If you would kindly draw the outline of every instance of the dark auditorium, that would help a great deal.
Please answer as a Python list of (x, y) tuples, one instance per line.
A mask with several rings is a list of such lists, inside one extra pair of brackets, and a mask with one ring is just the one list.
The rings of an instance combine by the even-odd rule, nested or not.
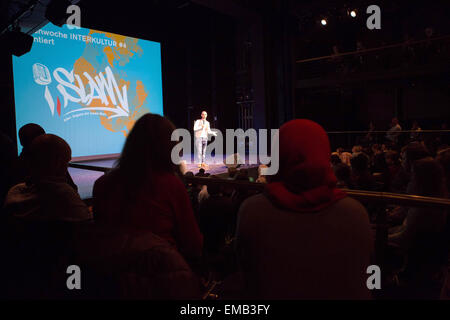
[(282, 312), (298, 312), (294, 303), (319, 300), (382, 304), (408, 300), (450, 300), (450, 11), (449, 0), (167, 0), (129, 1), (85, 0), (1, 0), (0, 7), (0, 302), (53, 301), (82, 304), (86, 301), (125, 301), (158, 308), (170, 319), (235, 318), (286, 318)]

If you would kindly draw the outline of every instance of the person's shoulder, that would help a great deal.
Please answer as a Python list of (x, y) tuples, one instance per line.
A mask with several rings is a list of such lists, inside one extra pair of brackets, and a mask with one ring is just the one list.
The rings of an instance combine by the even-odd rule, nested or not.
[(368, 220), (368, 214), (366, 208), (357, 200), (348, 196), (339, 200), (330, 207), (329, 209), (340, 213), (342, 216), (346, 216), (352, 219), (357, 219)]
[(345, 157), (352, 157), (352, 154), (348, 152), (342, 152), (341, 155)]
[(104, 186), (109, 184), (119, 178), (119, 173), (117, 169), (114, 169), (110, 171), (99, 177), (94, 183), (94, 189), (102, 188)]
[(273, 212), (272, 210), (273, 206), (267, 197), (262, 193), (255, 195), (251, 196), (244, 200), (240, 206), (238, 212), (238, 218), (240, 229), (244, 226), (252, 225), (255, 221), (266, 221), (265, 217)]
[(267, 196), (262, 193), (260, 193), (249, 197), (245, 200), (243, 202), (240, 207), (240, 211), (243, 212), (250, 210), (254, 210), (253, 209), (262, 207), (266, 209), (271, 207), (273, 206), (271, 202), (267, 197)]
[(76, 191), (65, 181), (44, 181), (38, 183), (37, 186), (40, 194), (52, 194), (55, 198), (59, 199), (63, 199), (65, 201), (81, 201), (81, 199), (77, 191)]
[(5, 205), (10, 204), (8, 203), (20, 202), (30, 198), (36, 196), (36, 191), (34, 187), (33, 186), (29, 186), (25, 183), (19, 183), (10, 188), (6, 196), (5, 201)]
[(74, 190), (66, 181), (52, 180), (47, 180), (45, 181), (41, 181), (36, 185), (41, 203), (45, 209), (44, 214), (47, 218), (68, 221), (72, 222), (89, 220), (92, 219), (92, 215), (89, 210), (87, 205), (81, 198), (77, 191)]
[(343, 207), (353, 207), (357, 209), (364, 209), (364, 206), (357, 200), (349, 196), (346, 196), (335, 203), (336, 206)]
[(169, 172), (166, 172), (162, 173), (158, 173), (156, 177), (157, 182), (158, 180), (158, 185), (164, 188), (165, 186), (165, 188), (173, 190), (175, 188), (181, 188), (185, 189), (185, 187), (180, 177), (179, 178), (176, 174)]
[(29, 188), (24, 181), (23, 183), (20, 183), (13, 186), (9, 189), (8, 193), (14, 193), (21, 192), (25, 190), (29, 189)]

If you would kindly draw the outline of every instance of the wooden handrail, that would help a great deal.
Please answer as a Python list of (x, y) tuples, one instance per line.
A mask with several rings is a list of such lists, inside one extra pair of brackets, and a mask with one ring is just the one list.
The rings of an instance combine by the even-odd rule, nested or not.
[[(375, 133), (373, 134), (382, 133), (389, 133), (392, 131), (387, 130), (379, 130), (375, 131), (328, 131), (327, 134), (360, 134)], [(397, 131), (393, 131), (391, 132), (394, 133), (419, 133), (417, 134), (424, 133), (450, 133), (450, 130), (418, 130), (420, 131), (414, 130), (401, 130)]]
[[(419, 196), (415, 195), (399, 194), (383, 192), (368, 191), (347, 189), (343, 189), (349, 196), (360, 201), (369, 202), (382, 202), (386, 204), (393, 204), (412, 207), (429, 207), (450, 209), (450, 199), (429, 197)], [(214, 184), (225, 185), (240, 188), (262, 191), (264, 190), (265, 184), (261, 183), (254, 183), (250, 182), (220, 179), (212, 179), (208, 177), (193, 177), (185, 176), (184, 178), (187, 183), (194, 183), (202, 185), (210, 185)]]

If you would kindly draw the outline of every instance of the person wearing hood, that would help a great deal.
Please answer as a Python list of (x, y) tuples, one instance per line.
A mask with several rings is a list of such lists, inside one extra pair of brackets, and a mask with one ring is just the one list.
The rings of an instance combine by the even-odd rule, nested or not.
[(336, 187), (337, 180), (330, 165), (330, 146), (327, 134), (321, 126), (311, 120), (297, 119), (286, 123), (280, 128), (279, 135), (280, 168), (263, 193), (248, 198), (240, 207), (236, 234), (236, 247), (239, 265), (243, 276), (246, 296), (255, 299), (370, 299), (371, 295), (366, 285), (368, 276), (366, 272), (373, 253), (373, 237), (370, 227), (367, 211), (359, 202), (349, 197), (341, 190)]

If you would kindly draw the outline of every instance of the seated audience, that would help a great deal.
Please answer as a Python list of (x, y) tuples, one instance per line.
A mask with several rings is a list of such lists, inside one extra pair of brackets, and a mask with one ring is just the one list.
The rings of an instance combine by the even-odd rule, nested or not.
[(418, 141), (420, 137), (420, 131), (422, 130), (419, 125), (417, 121), (415, 120), (413, 123), (411, 130), (412, 132), (410, 134), (410, 140), (413, 141)]
[(262, 169), (264, 168), (268, 168), (267, 165), (260, 165), (258, 168), (258, 177), (255, 182), (260, 183), (265, 183), (269, 182), (267, 181), (267, 177), (261, 173)]
[(206, 173), (205, 174), (205, 170), (204, 168), (200, 168), (198, 172), (198, 173), (195, 174), (196, 177), (207, 177), (210, 175)]
[[(389, 241), (397, 244), (407, 251), (419, 235), (423, 234), (438, 233), (443, 231), (446, 223), (446, 214), (445, 210), (437, 208), (410, 208), (402, 225), (391, 232), (389, 236)], [(412, 167), (412, 174), (409, 187), (410, 192), (416, 195), (432, 197), (446, 197), (447, 194), (444, 177), (444, 173), (439, 163), (430, 157), (415, 161)]]
[(341, 159), (340, 158), (337, 154), (332, 154), (331, 157), (330, 161), (332, 166), (333, 167), (337, 165), (342, 163)]
[(240, 169), (238, 172), (236, 177), (235, 180), (246, 181), (250, 181), (248, 180), (249, 178), (249, 174), (247, 169)]
[(384, 168), (385, 157), (384, 153), (381, 148), (379, 144), (374, 144), (371, 148), (370, 167), (372, 172), (383, 172)]
[(376, 129), (374, 124), (373, 121), (370, 121), (369, 125), (369, 129), (367, 135), (366, 133), (365, 139), (364, 139), (367, 144), (369, 144), (373, 143), (376, 139), (376, 137), (374, 133), (375, 129)]
[(186, 160), (182, 160), (179, 165), (179, 172), (181, 175), (182, 176), (186, 174), (187, 172), (187, 167)]
[[(22, 145), (22, 150), (19, 156), (17, 168), (15, 173), (17, 182), (22, 182), (26, 181), (27, 177), (29, 176), (29, 172), (27, 170), (28, 153), (30, 145), (35, 138), (46, 133), (40, 125), (32, 123), (30, 123), (21, 127), (18, 132), (20, 144)], [(77, 191), (78, 189), (77, 185), (75, 184), (68, 171), (67, 170), (66, 175), (67, 183), (74, 189)]]
[(341, 160), (341, 162), (350, 166), (350, 160), (352, 156), (352, 154), (348, 152), (345, 152), (343, 148), (337, 148), (336, 153), (335, 151), (332, 155), (336, 154), (337, 155), (338, 155)]
[(14, 182), (14, 176), (13, 174), (15, 165), (16, 165), (17, 156), (14, 144), (13, 143), (10, 138), (2, 133), (0, 133), (0, 151), (1, 149), (0, 158), (0, 213), (3, 206), (4, 200), (9, 189), (13, 186)]
[(26, 169), (30, 175), (30, 179), (26, 182), (18, 184), (11, 188), (8, 193), (5, 202), (5, 211), (8, 216), (31, 221), (47, 221), (45, 220), (74, 222), (88, 220), (92, 218), (88, 209), (76, 191), (67, 182), (67, 173), (68, 163), (71, 158), (71, 150), (69, 145), (61, 138), (55, 135), (49, 134), (43, 134), (33, 140), (32, 144), (27, 148), (26, 165)]
[(389, 151), (385, 153), (385, 160), (388, 167), (390, 178), (395, 177), (399, 171), (401, 167), (400, 158), (398, 152), (393, 151)]
[(405, 193), (409, 193), (407, 187), (409, 183), (411, 171), (412, 163), (417, 160), (425, 158), (429, 156), (429, 153), (427, 149), (422, 143), (418, 142), (412, 142), (402, 148), (401, 157), (401, 167), (397, 174), (393, 179), (391, 185), (391, 191), (396, 192)]
[[(412, 207), (407, 209), (406, 217), (401, 225), (390, 229), (389, 240), (391, 252), (406, 255), (405, 263), (399, 275), (400, 282), (405, 289), (404, 298), (410, 298), (435, 299), (439, 297), (448, 265), (449, 240), (447, 214), (446, 209), (427, 207)], [(409, 189), (411, 193), (424, 196), (441, 197), (446, 197), (447, 195), (442, 168), (437, 161), (430, 157), (415, 161), (412, 166), (411, 177)]]
[(41, 135), (45, 134), (44, 129), (40, 126), (34, 123), (30, 123), (25, 125), (20, 128), (18, 134), (20, 143), (22, 147), (22, 150), (19, 156), (18, 161), (17, 169), (15, 173), (18, 182), (24, 182), (29, 174), (27, 171), (27, 165), (26, 160), (29, 148), (34, 138)]
[(398, 143), (400, 132), (402, 129), (397, 118), (393, 118), (391, 122), (391, 126), (386, 135), (386, 137), (390, 143), (394, 144), (394, 145)]
[(266, 192), (248, 198), (242, 205), (239, 212), (236, 236), (238, 259), (244, 275), (248, 297), (258, 299), (366, 299), (371, 296), (366, 286), (367, 275), (366, 270), (370, 263), (373, 244), (367, 212), (360, 203), (350, 198), (336, 187), (336, 179), (330, 165), (330, 149), (327, 134), (318, 124), (308, 120), (298, 119), (287, 122), (281, 127), (279, 133), (280, 149), (280, 165), (279, 172), (267, 186)]
[(352, 186), (351, 179), (351, 171), (350, 167), (342, 163), (339, 164), (333, 167), (333, 170), (335, 175), (337, 179), (337, 184), (335, 185), (339, 188), (349, 188)]
[(209, 197), (208, 189), (207, 185), (203, 185), (201, 188), (201, 189), (198, 194), (198, 203), (200, 204)]
[(185, 186), (179, 177), (175, 173), (178, 167), (171, 162), (171, 151), (175, 143), (171, 139), (171, 135), (175, 127), (168, 119), (155, 114), (146, 114), (137, 121), (128, 136), (116, 167), (111, 171), (98, 179), (94, 184), (93, 195), (94, 200), (93, 204), (94, 216), (95, 221), (101, 225), (117, 227), (132, 232), (150, 231), (164, 239), (174, 246), (187, 258), (197, 258), (201, 256), (203, 238), (199, 230)]
[(374, 190), (375, 186), (375, 180), (370, 172), (368, 167), (369, 161), (368, 156), (362, 153), (361, 153), (351, 159), (351, 179), (353, 188), (363, 190)]
[(394, 151), (389, 151), (384, 154), (384, 155), (386, 167), (387, 167), (385, 183), (386, 183), (385, 188), (387, 191), (391, 190), (391, 184), (394, 177), (396, 177), (401, 168), (400, 159), (398, 152)]
[(352, 151), (352, 157), (354, 157), (361, 153), (362, 153), (363, 149), (362, 146), (358, 145), (354, 145), (356, 146), (353, 146)]
[[(221, 186), (219, 185), (212, 184), (207, 187), (208, 197), (201, 202), (199, 208), (200, 228), (205, 240), (205, 250), (209, 252), (216, 252), (224, 245), (225, 237), (230, 230), (235, 220), (236, 211), (230, 198), (223, 195)], [(217, 177), (212, 175), (211, 179), (220, 179)]]
[(235, 179), (236, 176), (238, 172), (237, 168), (233, 166), (231, 166), (227, 168), (228, 175), (231, 180)]
[(59, 286), (52, 281), (57, 274), (65, 276), (65, 268), (62, 263), (69, 251), (73, 233), (87, 222), (92, 221), (92, 215), (87, 207), (78, 194), (67, 182), (66, 176), (68, 163), (71, 158), (71, 150), (69, 146), (64, 140), (57, 136), (49, 134), (44, 134), (35, 138), (28, 147), (25, 168), (30, 175), (27, 182), (16, 185), (9, 190), (5, 201), (4, 214), (1, 225), (2, 247), (3, 261), (0, 274), (5, 278), (0, 281), (10, 297), (23, 298), (54, 298), (58, 296), (56, 288)]
[[(243, 189), (236, 189), (232, 192), (231, 197), (233, 203), (236, 211), (238, 210), (244, 200), (248, 198), (250, 195), (250, 191), (246, 189), (242, 188)], [(247, 169), (240, 169), (237, 174), (234, 180), (239, 181), (248, 182), (249, 180), (249, 174)]]
[[(89, 228), (86, 228), (77, 234), (71, 261), (75, 261), (82, 271), (82, 290), (78, 292), (70, 292), (65, 294), (70, 298), (95, 299), (150, 299), (154, 300), (181, 299), (201, 299), (201, 283), (177, 249), (166, 240), (147, 230), (136, 232), (129, 232), (112, 227), (111, 228), (100, 225), (94, 225)], [(61, 279), (64, 284), (66, 279)]]
[(445, 148), (447, 149), (443, 149), (438, 152), (436, 159), (441, 165), (444, 171), (444, 179), (445, 177), (447, 191), (450, 193), (450, 147)]

